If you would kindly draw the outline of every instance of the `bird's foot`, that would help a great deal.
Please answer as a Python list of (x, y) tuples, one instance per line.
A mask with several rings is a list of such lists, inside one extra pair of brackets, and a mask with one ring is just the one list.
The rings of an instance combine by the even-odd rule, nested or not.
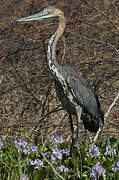
[(74, 153), (76, 157), (77, 155), (78, 157), (79, 151), (79, 145), (76, 144), (74, 145), (71, 144), (70, 152), (70, 156), (72, 156)]

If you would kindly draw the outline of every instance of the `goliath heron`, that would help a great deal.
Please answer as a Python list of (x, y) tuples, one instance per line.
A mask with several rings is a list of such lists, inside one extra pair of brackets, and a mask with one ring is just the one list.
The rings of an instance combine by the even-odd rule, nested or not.
[[(91, 87), (85, 78), (78, 74), (72, 67), (68, 66), (63, 66), (59, 65), (56, 61), (56, 45), (58, 40), (62, 35), (64, 31), (66, 22), (64, 15), (64, 13), (60, 10), (54, 7), (50, 7), (45, 9), (41, 12), (30, 16), (29, 17), (25, 17), (17, 20), (19, 22), (38, 20), (52, 19), (55, 18), (59, 21), (59, 26), (57, 30), (51, 37), (48, 46), (47, 54), (47, 58), (50, 70), (54, 77), (55, 84), (56, 90), (57, 95), (63, 107), (67, 111), (69, 115), (70, 123), (72, 134), (72, 146), (76, 143), (78, 138), (79, 124), (80, 118), (82, 118), (85, 129), (90, 131), (93, 132), (97, 132), (94, 141), (97, 139), (99, 133), (103, 127), (104, 125), (104, 117), (103, 113), (101, 109), (100, 103), (97, 96), (95, 92)], [(75, 135), (74, 131), (73, 123), (72, 119), (72, 115), (75, 115), (77, 119), (77, 130)]]

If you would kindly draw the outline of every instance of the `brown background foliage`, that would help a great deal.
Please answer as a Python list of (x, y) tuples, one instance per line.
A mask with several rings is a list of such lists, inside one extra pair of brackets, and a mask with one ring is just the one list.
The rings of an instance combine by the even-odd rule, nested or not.
[[(22, 23), (17, 23), (16, 19), (34, 14), (51, 5), (55, 5), (64, 11), (67, 21), (65, 33), (58, 43), (57, 48), (57, 61), (65, 65), (68, 64), (75, 67), (75, 69), (83, 75), (97, 91), (97, 92), (105, 114), (114, 98), (117, 94), (119, 90), (119, 9), (119, 1), (114, 0), (110, 1), (106, 0), (53, 0), (49, 1), (43, 0), (2, 0), (0, 3), (0, 134), (3, 139), (7, 137), (14, 138), (25, 138), (38, 140), (39, 138), (43, 140), (55, 129), (60, 121), (61, 122), (55, 132), (55, 134), (63, 135), (64, 138), (68, 138), (71, 133), (68, 116), (63, 116), (67, 113), (61, 108), (60, 103), (56, 96), (53, 80), (53, 78), (48, 68), (46, 55), (47, 49), (47, 44), (51, 36), (56, 30), (58, 26), (57, 21), (53, 21)], [(119, 102), (117, 102), (107, 119), (103, 133), (103, 136), (110, 137), (114, 136), (119, 138)], [(81, 121), (80, 130), (82, 139), (87, 137)]]

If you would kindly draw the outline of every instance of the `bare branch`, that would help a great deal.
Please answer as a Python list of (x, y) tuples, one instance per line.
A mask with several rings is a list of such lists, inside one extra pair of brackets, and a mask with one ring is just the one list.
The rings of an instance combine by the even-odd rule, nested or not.
[[(104, 119), (106, 119), (110, 113), (111, 111), (111, 110), (116, 103), (119, 97), (119, 92), (116, 97), (114, 99), (107, 112), (104, 117)], [(102, 128), (99, 127), (99, 128), (93, 141), (92, 147), (93, 145), (94, 147), (94, 144), (98, 138), (100, 133), (102, 132)]]
[(43, 153), (41, 153), (46, 162), (49, 164), (53, 171), (55, 175), (59, 177), (60, 179), (65, 180), (55, 169), (52, 164), (45, 156)]
[(119, 34), (119, 31), (116, 27), (112, 21), (113, 20), (110, 20), (108, 16), (103, 12), (96, 7), (91, 4), (85, 0), (82, 0), (83, 2), (87, 4), (87, 5), (91, 7), (95, 10), (102, 14), (110, 23)]
[(105, 115), (104, 118), (106, 119), (110, 113), (111, 111), (111, 110), (116, 103), (119, 98), (119, 91), (116, 97), (115, 97), (112, 103), (108, 109), (108, 110)]
[(60, 120), (56, 126), (56, 127), (48, 136), (48, 137), (55, 133), (56, 131), (59, 127), (59, 126), (65, 117), (66, 117), (67, 113), (64, 114), (66, 115), (63, 114)]
[(92, 41), (106, 45), (108, 47), (110, 47), (115, 50), (118, 55), (119, 55), (119, 50), (113, 45), (108, 42), (103, 42), (105, 41), (95, 39), (91, 39), (86, 37), (81, 37), (84, 39), (89, 40), (87, 41)]

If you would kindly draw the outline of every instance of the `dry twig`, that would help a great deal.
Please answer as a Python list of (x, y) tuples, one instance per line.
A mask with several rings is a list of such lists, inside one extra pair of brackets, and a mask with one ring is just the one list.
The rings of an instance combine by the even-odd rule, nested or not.
[(43, 153), (41, 153), (46, 162), (49, 164), (53, 171), (55, 175), (59, 177), (60, 179), (65, 180), (55, 169), (52, 164), (45, 156)]
[(104, 118), (106, 119), (110, 113), (111, 111), (111, 110), (116, 103), (119, 98), (119, 91), (116, 97), (115, 97), (112, 103), (108, 109), (108, 110), (105, 115)]

